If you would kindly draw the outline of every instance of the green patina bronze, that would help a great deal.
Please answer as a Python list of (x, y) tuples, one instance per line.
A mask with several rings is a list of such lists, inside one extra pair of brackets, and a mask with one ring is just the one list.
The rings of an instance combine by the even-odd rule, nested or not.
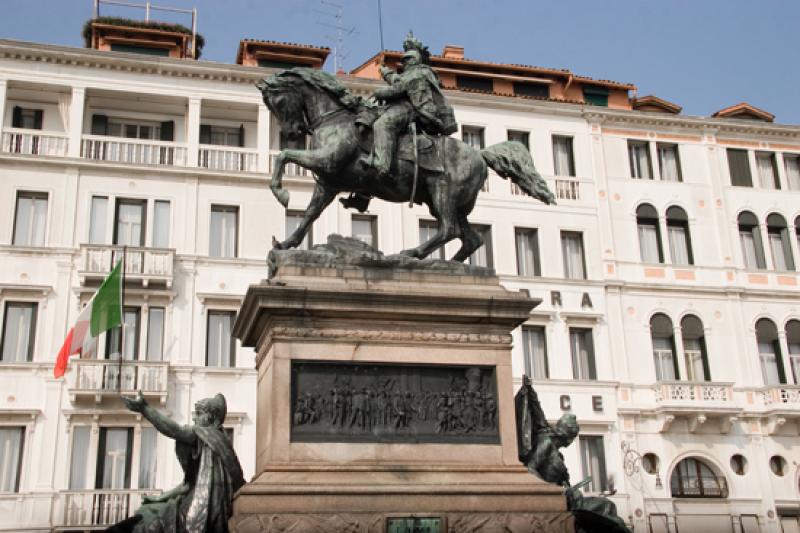
[(139, 533), (228, 532), (228, 521), (232, 514), (232, 502), (234, 494), (245, 483), (241, 467), (228, 437), (222, 427), (227, 411), (225, 397), (219, 393), (214, 397), (198, 401), (195, 405), (195, 425), (180, 425), (148, 405), (141, 392), (136, 399), (122, 398), (128, 409), (140, 413), (162, 434), (176, 441), (175, 452), (184, 473), (184, 481), (173, 489), (155, 497), (145, 497), (142, 505), (133, 516), (111, 527), (107, 531), (115, 533), (128, 532)]
[[(519, 142), (504, 142), (479, 150), (447, 135), (457, 130), (452, 110), (447, 104), (436, 75), (427, 63), (429, 55), (426, 47), (410, 34), (404, 44), (404, 68), (399, 73), (383, 67), (382, 74), (388, 85), (375, 91), (372, 101), (354, 95), (333, 76), (315, 69), (295, 68), (276, 73), (257, 84), (266, 105), (279, 120), (282, 132), (295, 139), (311, 135), (309, 149), (283, 149), (276, 158), (270, 189), (284, 207), (288, 207), (289, 193), (282, 186), (284, 167), (291, 162), (312, 171), (317, 182), (312, 197), (298, 228), (284, 241), (273, 240), (274, 249), (295, 248), (301, 243), (311, 225), (339, 193), (352, 193), (341, 202), (347, 207), (364, 211), (373, 197), (396, 203), (408, 201), (426, 205), (438, 224), (437, 232), (430, 240), (400, 253), (415, 258), (423, 258), (457, 237), (463, 244), (452, 259), (462, 262), (483, 244), (483, 239), (467, 221), (490, 168), (519, 186), (522, 191), (548, 204), (556, 203), (554, 196), (536, 170), (528, 149)], [(408, 130), (423, 132), (418, 136), (408, 134)]]

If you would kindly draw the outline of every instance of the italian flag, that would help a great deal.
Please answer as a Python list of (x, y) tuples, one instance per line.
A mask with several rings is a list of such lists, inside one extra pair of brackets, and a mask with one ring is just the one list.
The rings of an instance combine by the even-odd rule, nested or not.
[(122, 260), (120, 260), (82, 311), (73, 327), (69, 331), (65, 340), (58, 354), (53, 374), (57, 378), (63, 376), (66, 370), (69, 356), (79, 353), (85, 355), (93, 351), (98, 335), (114, 327), (122, 324)]

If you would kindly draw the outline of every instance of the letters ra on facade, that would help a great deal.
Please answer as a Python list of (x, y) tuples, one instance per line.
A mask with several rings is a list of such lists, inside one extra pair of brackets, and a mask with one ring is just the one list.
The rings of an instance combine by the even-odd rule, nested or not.
[(496, 374), (493, 366), (476, 366), (325, 363), (294, 361), (292, 365), (292, 411), (291, 442), (390, 442), (499, 444)]

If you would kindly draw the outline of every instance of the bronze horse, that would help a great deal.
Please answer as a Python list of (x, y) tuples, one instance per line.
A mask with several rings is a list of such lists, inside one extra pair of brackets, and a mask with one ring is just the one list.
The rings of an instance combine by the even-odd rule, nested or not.
[[(528, 149), (519, 142), (503, 142), (479, 151), (452, 137), (432, 138), (438, 143), (440, 156), (437, 171), (415, 166), (414, 162), (398, 158), (392, 163), (391, 177), (379, 178), (360, 162), (368, 136), (356, 120), (361, 111), (374, 110), (374, 104), (352, 94), (333, 76), (320, 70), (300, 67), (279, 72), (256, 83), (266, 105), (278, 118), (282, 130), (292, 139), (310, 135), (311, 140), (309, 149), (284, 149), (276, 158), (271, 183), (272, 192), (284, 207), (288, 206), (289, 192), (282, 187), (283, 170), (287, 163), (294, 163), (311, 171), (315, 176), (316, 184), (311, 200), (297, 229), (282, 243), (273, 238), (273, 247), (280, 249), (294, 248), (302, 242), (310, 226), (339, 193), (348, 192), (368, 198), (375, 197), (391, 202), (408, 202), (414, 189), (413, 202), (426, 205), (438, 223), (438, 230), (432, 238), (416, 247), (400, 252), (411, 257), (424, 258), (457, 236), (463, 244), (452, 259), (462, 262), (483, 244), (483, 238), (468, 224), (467, 217), (474, 207), (477, 196), (487, 176), (487, 165), (503, 177), (509, 178), (528, 194), (548, 204), (555, 204), (555, 198), (535, 168)], [(418, 182), (414, 190), (415, 170)]]

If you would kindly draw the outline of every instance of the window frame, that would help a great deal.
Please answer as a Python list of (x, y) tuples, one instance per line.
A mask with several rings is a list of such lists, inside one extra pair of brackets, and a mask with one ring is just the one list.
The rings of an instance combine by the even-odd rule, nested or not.
[[(134, 428), (130, 426), (102, 425), (99, 428), (95, 474), (94, 490), (131, 490), (133, 466), (133, 438)], [(114, 430), (126, 430), (127, 432), (124, 483), (125, 486), (117, 489), (103, 487), (107, 438), (107, 433), (109, 429)]]
[[(147, 224), (147, 213), (148, 203), (147, 199), (120, 197), (115, 197), (114, 217), (113, 226), (112, 245), (117, 246), (142, 247), (146, 246)], [(120, 209), (122, 205), (139, 206), (141, 210), (141, 224), (139, 244), (129, 244), (125, 245), (119, 243), (119, 223)]]
[[(483, 239), (483, 244), (479, 247), (467, 258), (468, 264), (474, 266), (478, 266), (486, 268), (494, 268), (492, 229), (492, 224), (471, 224), (472, 229), (479, 234), (480, 234)], [(482, 265), (477, 263), (476, 253), (483, 248), (485, 248), (486, 265)]]
[[(678, 143), (660, 142), (656, 142), (656, 150), (659, 168), (659, 176), (661, 181), (672, 182), (683, 182), (682, 168), (680, 154), (680, 146)], [(667, 148), (671, 148), (674, 150), (676, 170), (676, 180), (664, 179), (664, 163), (661, 150)]]
[(354, 234), (353, 228), (354, 224), (353, 223), (357, 221), (368, 222), (370, 227), (370, 231), (372, 235), (372, 243), (365, 243), (367, 244), (376, 250), (378, 250), (378, 245), (379, 241), (378, 236), (378, 219), (377, 215), (371, 214), (351, 214), (351, 237), (358, 239)]
[[(588, 271), (586, 261), (586, 250), (582, 231), (566, 230), (560, 230), (560, 237), (562, 252), (562, 258), (563, 270), (565, 279), (588, 280)], [(572, 264), (567, 259), (565, 243), (566, 238), (577, 238), (580, 245), (581, 256), (582, 274), (580, 277), (573, 275), (568, 265)]]
[[(39, 302), (24, 300), (5, 300), (3, 304), (3, 311), (2, 326), (0, 342), (0, 363), (26, 363), (33, 362), (34, 358), (37, 324), (38, 324)], [(9, 308), (13, 306), (18, 307), (28, 307), (32, 308), (31, 315), (31, 322), (29, 327), (27, 353), (24, 360), (4, 361), (3, 356), (8, 335), (7, 333), (9, 314)]]
[[(730, 182), (731, 186), (742, 187), (748, 187), (753, 188), (753, 174), (749, 158), (749, 151), (745, 149), (730, 148), (726, 148), (726, 157)], [(734, 169), (739, 167), (733, 163), (741, 164), (741, 169), (746, 170), (746, 175), (734, 175)], [(732, 161), (732, 155), (737, 153), (737, 157), (744, 157), (743, 161)], [(747, 163), (743, 165), (742, 163)]]
[(29, 425), (9, 423), (11, 424), (0, 424), (0, 430), (19, 430), (20, 439), (19, 440), (19, 450), (13, 490), (9, 491), (4, 491), (0, 490), (0, 494), (18, 494), (20, 491), (21, 481), (23, 470), (22, 466), (25, 458), (26, 444), (27, 437), (30, 429)]
[[(584, 492), (595, 493), (604, 493), (608, 488), (608, 470), (606, 462), (605, 441), (603, 435), (578, 435), (579, 447), (579, 451), (581, 458), (581, 467), (584, 478), (592, 475), (592, 481), (584, 488)], [(598, 453), (600, 473), (595, 477), (591, 464), (591, 455), (593, 450)]]
[[(550, 379), (549, 357), (548, 356), (546, 327), (544, 325), (530, 324), (525, 324), (521, 326), (521, 332), (523, 351), (523, 363), (526, 375), (532, 380), (546, 380)], [(531, 347), (530, 332), (535, 331), (541, 335), (543, 351), (542, 356), (545, 376), (538, 376), (534, 375), (537, 366), (534, 360), (535, 354)]]
[[(485, 149), (485, 127), (474, 125), (461, 125), (461, 141), (471, 147), (480, 150)], [(479, 145), (475, 147), (471, 142), (467, 140), (467, 137), (472, 135), (476, 135), (479, 141)]]
[[(126, 359), (124, 351), (125, 345), (119, 346), (119, 356), (124, 361), (133, 362), (142, 360), (140, 357), (142, 327), (142, 310), (141, 306), (125, 305), (122, 311), (122, 320), (124, 325), (126, 321), (126, 316), (129, 312), (135, 315), (135, 332), (132, 359)], [(115, 341), (113, 334), (120, 326), (116, 326), (108, 330), (105, 334), (105, 343), (104, 356), (106, 360), (118, 360), (111, 358), (112, 352), (112, 345)], [(119, 338), (120, 343), (129, 337), (129, 330), (126, 326), (125, 336)]]
[[(576, 169), (574, 149), (574, 136), (561, 134), (552, 134), (551, 137), (554, 175), (557, 177), (576, 177)], [(562, 141), (567, 141), (568, 160), (567, 165), (567, 174), (559, 172), (558, 164), (558, 159), (556, 150), (557, 144), (557, 140)]]
[[(569, 326), (568, 331), (572, 365), (573, 380), (586, 380), (597, 381), (597, 365), (595, 348), (594, 343), (594, 328), (585, 326)], [(588, 339), (587, 362), (589, 369), (584, 369), (580, 363), (579, 355), (576, 350), (576, 344), (573, 340), (573, 334), (580, 335), (584, 342)], [(589, 376), (584, 376), (585, 373)]]
[[(234, 259), (239, 257), (239, 237), (240, 215), (240, 209), (238, 205), (222, 204), (211, 204), (209, 212), (209, 246), (208, 253), (209, 257), (224, 259)], [(225, 246), (221, 237), (219, 254), (213, 254), (211, 237), (214, 218), (213, 212), (226, 213), (234, 213), (234, 219), (233, 246), (233, 252), (231, 256), (223, 254)], [(220, 227), (220, 236), (224, 237), (222, 229)]]
[[(728, 498), (727, 480), (722, 476), (718, 475), (716, 471), (705, 461), (696, 457), (691, 456), (684, 458), (675, 465), (670, 477), (670, 496), (673, 498)], [(703, 494), (708, 489), (701, 480), (705, 478), (712, 479), (701, 474), (702, 468), (700, 467), (705, 467), (711, 474), (719, 490), (719, 494)], [(689, 464), (689, 462), (693, 463), (694, 469), (694, 477), (688, 477), (684, 483), (683, 479), (684, 475), (681, 471), (681, 465), (684, 463)], [(698, 490), (698, 494), (689, 494), (684, 491), (690, 486), (694, 486)], [(674, 480), (677, 476), (677, 485), (678, 491), (676, 494)], [(687, 471), (691, 468), (687, 466)]]
[[(538, 228), (522, 227), (514, 227), (515, 239), (515, 247), (517, 270), (518, 277), (542, 277), (541, 271), (540, 248), (539, 244)], [(520, 256), (520, 238), (527, 239), (529, 247), (533, 249), (533, 272), (522, 272), (529, 269), (522, 267), (524, 266)]]
[[(637, 234), (639, 244), (640, 258), (643, 263), (650, 264), (665, 264), (663, 241), (660, 229), (660, 221), (658, 213), (652, 205), (644, 203), (637, 206), (636, 212)], [(648, 227), (653, 229), (655, 233), (655, 242), (657, 254), (657, 261), (651, 261), (649, 257), (645, 258), (645, 247), (642, 238), (642, 227)], [(649, 210), (652, 213), (644, 213)]]
[[(671, 263), (678, 266), (693, 266), (695, 263), (688, 215), (685, 210), (681, 207), (674, 205), (667, 208), (665, 213), (667, 232), (667, 242), (669, 247)], [(673, 245), (672, 235), (670, 229), (679, 228), (683, 231), (686, 244), (686, 251), (688, 263), (676, 263), (675, 255), (674, 251), (677, 247)], [(670, 210), (674, 213), (679, 210), (684, 218), (677, 216), (670, 216)]]
[[(650, 152), (650, 145), (649, 141), (638, 139), (627, 139), (628, 158), (629, 164), (630, 175), (632, 179), (650, 180), (654, 180), (655, 176), (653, 170), (652, 158)], [(634, 148), (642, 148), (646, 156), (647, 170), (648, 176), (642, 175), (640, 168), (638, 175), (636, 169), (640, 166), (634, 163)]]
[[(236, 311), (228, 309), (208, 309), (206, 312), (206, 324), (205, 347), (205, 368), (236, 368), (236, 340), (233, 334), (233, 328), (236, 318)], [(224, 315), (230, 317), (230, 333), (229, 337), (230, 347), (230, 358), (228, 366), (219, 365), (209, 366), (210, 333), (211, 329), (211, 315)], [(218, 358), (221, 364), (221, 354), (218, 354)]]
[[(16, 195), (13, 224), (12, 233), (12, 246), (31, 247), (43, 247), (47, 246), (49, 209), (50, 205), (49, 200), (49, 193), (45, 191), (21, 190), (17, 190)], [(28, 243), (19, 243), (17, 233), (20, 223), (19, 219), (20, 215), (20, 200), (25, 199), (33, 201), (31, 208), (31, 218), (27, 223), (29, 231), (28, 239)], [(44, 214), (44, 221), (41, 233), (41, 244), (34, 244), (33, 234), (35, 215), (36, 201), (45, 201)]]

